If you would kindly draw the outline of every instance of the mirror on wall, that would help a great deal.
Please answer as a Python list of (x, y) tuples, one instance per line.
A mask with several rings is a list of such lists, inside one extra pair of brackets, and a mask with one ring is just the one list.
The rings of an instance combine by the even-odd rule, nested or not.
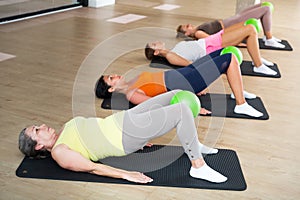
[(77, 6), (83, 5), (83, 1), (79, 0), (0, 0), (0, 22), (3, 21), (12, 20), (18, 18), (26, 17), (30, 15), (40, 14), (43, 13), (50, 12), (55, 10), (71, 8)]

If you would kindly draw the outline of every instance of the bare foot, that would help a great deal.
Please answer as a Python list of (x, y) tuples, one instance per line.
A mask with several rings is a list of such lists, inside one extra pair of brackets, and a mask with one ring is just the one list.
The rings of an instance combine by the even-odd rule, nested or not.
[(247, 44), (245, 43), (240, 43), (236, 46), (239, 47), (247, 47)]
[(153, 146), (153, 144), (152, 143), (149, 143), (145, 144), (146, 145), (142, 148), (140, 149), (143, 150), (144, 148), (145, 147), (149, 147), (149, 148)]
[(197, 93), (197, 97), (198, 96), (206, 95), (208, 91), (207, 87), (206, 89), (202, 90), (201, 92)]
[(207, 115), (212, 113), (212, 112), (204, 108), (201, 108), (200, 111), (200, 115)]

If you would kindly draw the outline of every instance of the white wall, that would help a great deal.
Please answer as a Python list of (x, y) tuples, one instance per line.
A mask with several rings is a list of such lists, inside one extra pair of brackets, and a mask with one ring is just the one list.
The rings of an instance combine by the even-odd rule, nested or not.
[(236, 13), (237, 13), (242, 10), (250, 6), (255, 4), (260, 3), (260, 0), (237, 0), (236, 5)]
[(89, 0), (89, 7), (94, 7), (96, 8), (109, 5), (115, 4), (115, 0)]

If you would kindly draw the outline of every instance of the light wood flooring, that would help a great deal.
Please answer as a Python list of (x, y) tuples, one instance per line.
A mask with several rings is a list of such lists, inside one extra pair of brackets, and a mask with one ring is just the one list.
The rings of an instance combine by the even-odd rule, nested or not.
[[(273, 33), (276, 37), (288, 40), (294, 48), (293, 52), (261, 50), (262, 56), (278, 64), (282, 77), (278, 79), (243, 76), (244, 86), (247, 91), (252, 92), (261, 97), (271, 118), (265, 121), (240, 119), (201, 117), (198, 125), (199, 137), (204, 143), (213, 145), (219, 148), (234, 149), (238, 154), (248, 187), (244, 192), (144, 186), (120, 185), (80, 182), (28, 179), (17, 178), (15, 171), (24, 157), (18, 150), (17, 138), (21, 129), (28, 125), (45, 123), (57, 129), (75, 115), (84, 115), (106, 117), (112, 112), (100, 108), (101, 100), (94, 98), (93, 89), (96, 78), (102, 73), (113, 73), (133, 75), (140, 71), (151, 70), (143, 54), (143, 48), (147, 41), (164, 40), (170, 48), (177, 40), (175, 36), (175, 28), (181, 23), (199, 24), (208, 20), (223, 18), (233, 15), (235, 11), (235, 0), (229, 0), (184, 0), (116, 0), (116, 5), (99, 8), (84, 8), (0, 26), (0, 52), (17, 56), (0, 62), (0, 157), (0, 199), (128, 199), (132, 200), (149, 199), (240, 199), (263, 200), (288, 199), (293, 200), (300, 199), (300, 144), (300, 97), (299, 93), (300, 75), (299, 57), (300, 53), (300, 0), (283, 1), (274, 0), (275, 10), (273, 17)], [(111, 18), (126, 14), (144, 15), (148, 17), (131, 23), (121, 24), (105, 21)], [(226, 80), (224, 76), (212, 86), (211, 91), (220, 90), (230, 93)], [(152, 142), (163, 144), (177, 143), (173, 132)], [(176, 4), (182, 7), (169, 11), (163, 11), (152, 8), (164, 3)], [(246, 50), (242, 49), (245, 60), (250, 60)]]

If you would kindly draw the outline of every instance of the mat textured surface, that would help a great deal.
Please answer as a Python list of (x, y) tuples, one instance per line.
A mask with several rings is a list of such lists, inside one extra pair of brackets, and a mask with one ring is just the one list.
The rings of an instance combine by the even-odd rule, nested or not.
[(122, 165), (132, 166), (132, 163), (141, 163), (138, 165), (149, 165), (149, 163), (145, 163), (143, 162), (148, 156), (152, 166), (160, 166), (162, 157), (164, 156), (173, 157), (173, 161), (163, 167), (158, 167), (152, 171), (146, 172), (144, 173), (154, 179), (154, 181), (148, 184), (137, 184), (124, 180), (94, 175), (87, 173), (82, 173), (66, 170), (58, 166), (54, 160), (50, 157), (38, 160), (25, 157), (16, 171), (16, 176), (24, 178), (33, 178), (59, 180), (95, 182), (117, 184), (127, 184), (151, 186), (158, 186), (205, 189), (230, 190), (241, 191), (246, 189), (247, 187), (238, 157), (235, 151), (226, 149), (220, 149), (218, 153), (214, 155), (204, 155), (204, 158), (208, 165), (228, 177), (227, 182), (216, 184), (200, 179), (195, 179), (189, 176), (189, 171), (191, 166), (188, 157), (183, 152), (183, 148), (179, 146), (169, 146), (155, 145), (150, 148), (146, 148), (142, 151), (135, 152), (137, 155), (114, 158), (105, 161), (105, 164), (114, 163), (122, 163)]
[(276, 50), (285, 51), (293, 51), (293, 48), (292, 47), (287, 40), (282, 40), (280, 43), (285, 45), (285, 48), (278, 48), (274, 47), (266, 46), (261, 38), (259, 38), (259, 48), (262, 49)]
[(260, 73), (257, 73), (253, 71), (253, 66), (251, 61), (243, 61), (241, 65), (240, 66), (241, 70), (241, 74), (243, 75), (250, 76), (257, 76), (261, 77), (276, 78), (281, 78), (281, 74), (278, 67), (276, 63), (274, 63), (274, 66), (267, 66), (271, 69), (277, 72), (277, 74), (275, 75), (268, 75)]

